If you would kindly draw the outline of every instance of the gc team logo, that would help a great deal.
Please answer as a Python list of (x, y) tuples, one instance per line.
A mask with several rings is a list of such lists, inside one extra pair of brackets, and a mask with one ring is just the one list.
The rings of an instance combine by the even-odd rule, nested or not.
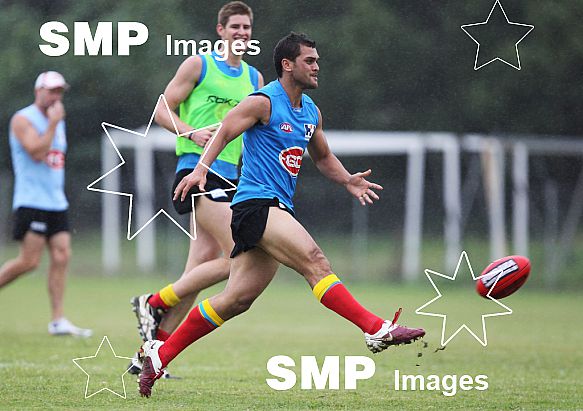
[(298, 175), (302, 163), (302, 159), (304, 151), (301, 147), (294, 146), (281, 151), (279, 154), (279, 160), (281, 165), (294, 177)]
[(282, 122), (284, 123), (280, 123), (279, 128), (286, 133), (290, 133), (293, 132), (293, 128), (291, 124), (287, 122)]
[(63, 169), (65, 165), (65, 155), (62, 151), (56, 150), (50, 150), (47, 155), (45, 161), (48, 166), (53, 169)]

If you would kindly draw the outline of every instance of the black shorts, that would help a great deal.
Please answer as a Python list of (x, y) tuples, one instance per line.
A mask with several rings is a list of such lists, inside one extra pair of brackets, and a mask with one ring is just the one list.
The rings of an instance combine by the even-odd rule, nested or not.
[(22, 240), (27, 232), (31, 231), (38, 234), (46, 236), (48, 238), (57, 233), (64, 231), (69, 232), (68, 211), (48, 211), (24, 207), (19, 207), (14, 214), (13, 239), (18, 241)]
[[(209, 171), (207, 175), (207, 181), (205, 187), (206, 192), (208, 193), (207, 198), (216, 202), (231, 202), (236, 192), (231, 185), (227, 183), (216, 175)], [(186, 214), (192, 212), (192, 204), (191, 195), (200, 193), (198, 186), (193, 186), (183, 202), (180, 198), (173, 200), (174, 209), (180, 214)], [(182, 179), (193, 171), (193, 169), (182, 169), (177, 174), (172, 189), (171, 196), (174, 197), (174, 191)], [(226, 179), (236, 186), (239, 180)], [(229, 191), (223, 191), (228, 189), (232, 189)]]
[(270, 207), (277, 207), (287, 211), (294, 217), (294, 212), (280, 202), (276, 197), (271, 199), (252, 199), (241, 202), (231, 206), (232, 212), (232, 218), (231, 227), (232, 235), (235, 245), (230, 255), (231, 259), (232, 258), (255, 247), (261, 239), (265, 230)]

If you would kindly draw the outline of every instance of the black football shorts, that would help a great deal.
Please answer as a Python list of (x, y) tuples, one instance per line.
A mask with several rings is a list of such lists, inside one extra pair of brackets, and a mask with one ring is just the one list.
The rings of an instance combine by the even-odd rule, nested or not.
[(68, 211), (49, 211), (25, 207), (19, 207), (14, 214), (13, 239), (17, 241), (21, 241), (27, 232), (31, 231), (38, 234), (46, 236), (48, 238), (57, 233), (64, 231), (69, 231)]
[(277, 207), (289, 212), (294, 217), (293, 212), (276, 198), (270, 199), (251, 199), (232, 205), (232, 218), (231, 227), (232, 235), (235, 245), (229, 257), (233, 258), (242, 252), (245, 252), (255, 247), (261, 239), (265, 230), (270, 207)]
[[(213, 173), (209, 171), (207, 175), (207, 180), (205, 188), (207, 194), (206, 197), (215, 202), (231, 202), (235, 194), (236, 190), (233, 190), (233, 186), (224, 181)], [(198, 186), (193, 186), (183, 202), (180, 198), (173, 200), (174, 209), (180, 214), (186, 214), (192, 212), (192, 199), (191, 195), (200, 193)], [(182, 169), (177, 174), (172, 188), (171, 197), (174, 198), (174, 191), (182, 179), (193, 171), (193, 169)], [(226, 179), (234, 185), (236, 186), (239, 180)]]

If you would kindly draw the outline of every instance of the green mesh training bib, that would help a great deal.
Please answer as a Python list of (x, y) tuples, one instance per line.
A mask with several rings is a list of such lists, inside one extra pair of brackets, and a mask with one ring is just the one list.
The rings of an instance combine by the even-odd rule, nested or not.
[[(221, 122), (227, 113), (238, 104), (241, 100), (254, 91), (250, 76), (250, 72), (248, 64), (241, 60), (242, 72), (239, 77), (232, 77), (222, 72), (217, 66), (212, 56), (208, 55), (200, 55), (206, 61), (206, 73), (202, 81), (196, 86), (188, 97), (179, 105), (179, 116), (182, 121), (197, 129), (216, 123)], [(242, 136), (238, 137), (229, 143), (219, 155), (218, 159), (237, 165), (242, 152)], [(177, 156), (188, 153), (202, 154), (204, 149), (188, 139), (177, 136), (176, 149)]]

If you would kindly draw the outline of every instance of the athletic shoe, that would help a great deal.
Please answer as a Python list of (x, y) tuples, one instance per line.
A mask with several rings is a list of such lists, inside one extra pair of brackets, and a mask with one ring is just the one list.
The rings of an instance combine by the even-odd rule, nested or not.
[(142, 369), (142, 364), (141, 359), (138, 352), (136, 352), (132, 358), (127, 368), (127, 372), (130, 374), (134, 375), (138, 375), (141, 373)]
[(163, 310), (152, 307), (148, 302), (148, 300), (153, 294), (140, 295), (142, 296), (133, 297), (130, 301), (132, 309), (136, 316), (138, 321), (138, 328), (140, 335), (144, 342), (154, 340), (160, 323), (162, 319)]
[(401, 308), (396, 312), (392, 321), (390, 323), (388, 320), (384, 322), (379, 331), (374, 334), (365, 333), (365, 339), (367, 347), (374, 353), (380, 352), (393, 345), (409, 344), (425, 335), (424, 329), (420, 328), (410, 328), (396, 324), (402, 310)]
[[(128, 373), (134, 375), (139, 375), (142, 371), (142, 358), (140, 358), (139, 353), (135, 353), (127, 369)], [(181, 377), (176, 376), (169, 373), (167, 369), (164, 369), (163, 372), (162, 379), (181, 379)]]
[(53, 321), (48, 324), (48, 330), (49, 334), (56, 336), (69, 335), (87, 338), (93, 335), (92, 330), (80, 328), (72, 324), (69, 320), (62, 316), (60, 319)]
[(159, 349), (165, 343), (156, 339), (151, 341), (148, 341), (143, 344), (139, 354), (142, 359), (142, 371), (139, 377), (139, 392), (142, 397), (150, 397), (151, 395), (152, 388), (156, 380), (163, 376), (163, 369), (161, 360), (158, 353)]
[(176, 376), (169, 373), (167, 369), (165, 369), (163, 370), (163, 374), (161, 378), (162, 379), (175, 379), (179, 380), (183, 378), (182, 377)]

